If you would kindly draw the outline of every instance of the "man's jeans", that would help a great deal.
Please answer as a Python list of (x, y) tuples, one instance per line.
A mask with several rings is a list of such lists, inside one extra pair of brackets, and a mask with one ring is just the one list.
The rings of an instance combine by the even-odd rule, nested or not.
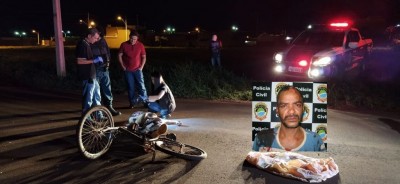
[(98, 81), (95, 79), (91, 80), (83, 80), (83, 91), (82, 108), (82, 112), (84, 113), (93, 106), (97, 105), (101, 105), (100, 87), (99, 86)]
[(212, 66), (216, 66), (220, 67), (221, 66), (220, 55), (221, 54), (212, 54), (211, 61)]
[(149, 102), (148, 105), (149, 111), (152, 112), (159, 112), (161, 117), (163, 117), (167, 115), (168, 115), (168, 109), (162, 109), (160, 105), (156, 102)]
[(98, 69), (97, 68), (96, 73), (97, 79), (99, 83), (101, 95), (103, 105), (107, 106), (111, 106), (113, 98), (111, 90), (111, 83), (108, 70), (102, 67)]
[[(141, 101), (143, 101), (147, 99), (147, 94), (144, 82), (144, 78), (143, 75), (142, 70), (138, 70), (134, 71), (125, 71), (125, 76), (127, 83), (128, 90), (128, 94), (130, 105), (134, 105)], [(135, 96), (135, 87), (137, 87), (139, 96), (137, 99)]]

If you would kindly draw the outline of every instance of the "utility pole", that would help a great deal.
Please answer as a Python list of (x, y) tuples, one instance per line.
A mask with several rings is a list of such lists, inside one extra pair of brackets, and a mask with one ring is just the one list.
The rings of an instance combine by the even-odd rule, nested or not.
[(53, 2), (53, 11), (54, 31), (55, 35), (56, 53), (56, 59), (57, 75), (60, 77), (65, 77), (66, 75), (65, 61), (64, 52), (64, 47), (62, 31), (62, 22), (61, 15), (60, 0), (52, 0)]
[(88, 28), (92, 27), (90, 25), (90, 20), (89, 11), (88, 13), (87, 20), (87, 24)]

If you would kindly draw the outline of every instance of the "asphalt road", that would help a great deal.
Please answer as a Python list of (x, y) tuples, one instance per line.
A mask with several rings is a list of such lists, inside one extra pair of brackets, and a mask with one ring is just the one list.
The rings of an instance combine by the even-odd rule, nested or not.
[[(279, 177), (255, 168), (244, 161), (247, 154), (251, 149), (251, 102), (224, 102), (178, 99), (176, 111), (172, 118), (181, 120), (184, 125), (179, 127), (174, 125), (169, 126), (169, 131), (177, 134), (179, 141), (202, 148), (208, 152), (208, 158), (199, 162), (188, 161), (170, 156), (161, 152), (157, 153), (156, 162), (151, 162), (152, 155), (144, 153), (140, 147), (136, 146), (130, 137), (123, 135), (117, 138), (109, 152), (105, 156), (95, 160), (87, 160), (80, 155), (76, 146), (75, 129), (80, 113), (80, 94), (46, 91), (41, 91), (14, 87), (0, 86), (0, 183), (302, 183), (296, 181)], [(399, 183), (400, 157), (400, 117), (385, 115), (373, 115), (369, 113), (354, 113), (328, 109), (328, 152), (304, 153), (305, 155), (320, 158), (333, 157), (340, 168), (339, 175), (323, 183), (349, 183), (353, 184), (380, 183)], [(124, 114), (115, 118), (117, 124), (122, 125), (126, 122), (128, 117), (133, 111), (142, 109), (124, 109), (128, 104), (125, 95), (115, 97), (114, 106)]]

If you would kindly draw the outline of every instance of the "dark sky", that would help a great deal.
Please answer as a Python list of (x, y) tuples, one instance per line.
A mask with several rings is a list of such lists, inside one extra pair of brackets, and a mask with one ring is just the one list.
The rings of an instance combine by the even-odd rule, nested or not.
[[(351, 17), (357, 20), (377, 20), (382, 21), (386, 24), (393, 24), (400, 20), (400, 0), (203, 0), (199, 1), (195, 0), (180, 1), (176, 0), (61, 0), (63, 29), (73, 31), (84, 25), (79, 25), (79, 19), (87, 19), (88, 14), (99, 25), (104, 27), (109, 24), (123, 26), (122, 22), (117, 22), (116, 18), (119, 14), (127, 18), (129, 24), (145, 25), (147, 28), (159, 31), (169, 25), (174, 26), (177, 31), (188, 31), (197, 26), (212, 32), (229, 29), (234, 24), (238, 26), (240, 30), (254, 32), (267, 31), (271, 32), (286, 29), (296, 29), (305, 27), (308, 23), (321, 23), (334, 16), (344, 16)], [(32, 29), (36, 29), (45, 34), (51, 35), (53, 31), (52, 0), (0, 0), (0, 7), (0, 35), (10, 34), (15, 30), (24, 30), (28, 32)]]

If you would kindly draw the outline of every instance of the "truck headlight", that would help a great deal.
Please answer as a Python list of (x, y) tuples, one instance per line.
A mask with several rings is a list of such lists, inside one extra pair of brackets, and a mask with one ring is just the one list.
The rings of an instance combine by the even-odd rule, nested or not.
[(315, 69), (311, 70), (311, 74), (313, 77), (317, 77), (320, 76), (320, 71), (318, 69)]
[(325, 57), (319, 58), (314, 61), (313, 64), (315, 66), (326, 66), (330, 64), (331, 64), (332, 60), (332, 58), (327, 56)]
[(279, 73), (282, 73), (284, 70), (284, 66), (280, 65), (278, 65), (274, 68), (275, 72)]
[(283, 59), (283, 57), (282, 53), (277, 53), (276, 55), (275, 53), (274, 59), (276, 62), (277, 63), (281, 63)]

